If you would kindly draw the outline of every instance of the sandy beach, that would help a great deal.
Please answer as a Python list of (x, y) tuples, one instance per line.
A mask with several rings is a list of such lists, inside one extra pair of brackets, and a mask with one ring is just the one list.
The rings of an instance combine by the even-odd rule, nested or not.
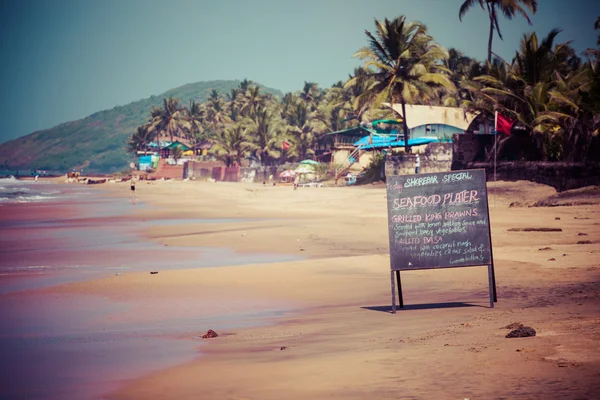
[[(594, 399), (600, 397), (600, 205), (592, 204), (552, 207), (527, 207), (556, 193), (551, 187), (524, 182), (488, 184), (492, 238), (498, 293), (496, 308), (489, 308), (487, 268), (475, 267), (402, 272), (405, 308), (391, 315), (386, 194), (384, 185), (342, 188), (308, 188), (218, 183), (188, 182), (140, 182), (136, 188), (142, 206), (131, 205), (127, 219), (154, 222), (143, 226), (142, 236), (164, 248), (223, 248), (250, 255), (258, 253), (289, 257), (288, 261), (183, 269), (156, 266), (159, 273), (151, 276), (147, 271), (129, 271), (10, 294), (13, 301), (39, 296), (81, 296), (128, 305), (96, 318), (95, 324), (123, 322), (130, 327), (184, 322), (185, 330), (158, 329), (153, 335), (194, 346), (186, 363), (123, 382), (108, 397), (112, 399), (303, 399), (307, 398), (366, 399)], [(536, 329), (536, 337), (507, 339), (505, 326), (517, 322)], [(108, 198), (128, 201), (127, 183), (101, 185)], [(560, 232), (521, 231), (512, 228), (562, 228)], [(197, 339), (210, 328), (221, 336), (211, 339)], [(150, 260), (154, 253), (137, 252), (135, 257)], [(227, 328), (220, 330), (214, 318), (224, 318)], [(260, 315), (249, 325), (241, 315)]]

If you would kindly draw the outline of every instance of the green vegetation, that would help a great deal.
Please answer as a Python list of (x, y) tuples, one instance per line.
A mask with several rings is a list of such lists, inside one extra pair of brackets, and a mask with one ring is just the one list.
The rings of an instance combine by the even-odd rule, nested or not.
[[(526, 160), (573, 161), (597, 160), (599, 156), (598, 134), (600, 127), (600, 49), (588, 49), (581, 59), (567, 42), (558, 42), (560, 30), (554, 30), (540, 40), (535, 33), (525, 34), (513, 59), (509, 62), (496, 57), (491, 49), (494, 32), (502, 39), (498, 18), (499, 13), (510, 19), (520, 13), (530, 23), (529, 14), (537, 11), (537, 0), (465, 0), (458, 11), (459, 19), (478, 3), (489, 15), (488, 61), (482, 62), (466, 56), (456, 49), (447, 50), (437, 44), (421, 22), (408, 22), (403, 16), (393, 19), (375, 20), (375, 30), (366, 32), (366, 44), (354, 54), (365, 63), (346, 80), (338, 82), (328, 88), (320, 88), (316, 83), (306, 82), (300, 91), (285, 94), (263, 87), (248, 80), (207, 82), (187, 85), (150, 98), (94, 114), (86, 118), (33, 134), (0, 146), (0, 164), (12, 167), (25, 167), (64, 171), (73, 168), (86, 168), (93, 171), (110, 172), (122, 169), (133, 159), (127, 153), (148, 150), (150, 141), (184, 138), (194, 144), (212, 142), (211, 154), (231, 166), (250, 156), (265, 165), (279, 165), (315, 157), (326, 149), (331, 139), (326, 133), (344, 129), (379, 118), (401, 119), (404, 138), (409, 136), (405, 114), (405, 104), (422, 104), (460, 107), (480, 115), (481, 119), (493, 120), (496, 112), (515, 121), (515, 126), (532, 145), (530, 150), (524, 151)], [(403, 115), (394, 115), (385, 103), (401, 104)], [(501, 133), (498, 153), (502, 158), (502, 148), (512, 137)], [(374, 162), (370, 170), (374, 175), (380, 166)], [(600, 18), (594, 27), (600, 30)]]

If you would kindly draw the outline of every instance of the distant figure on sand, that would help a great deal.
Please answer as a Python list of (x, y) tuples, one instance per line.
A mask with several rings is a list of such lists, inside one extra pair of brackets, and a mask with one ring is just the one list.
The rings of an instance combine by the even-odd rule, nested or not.
[(417, 174), (419, 173), (420, 163), (420, 159), (419, 154), (417, 154), (415, 160), (415, 174)]
[(294, 186), (293, 184), (294, 190), (296, 190), (299, 184), (300, 179), (299, 175), (296, 175), (295, 179), (294, 177)]
[(131, 177), (130, 186), (130, 191), (131, 189), (130, 197), (130, 201), (132, 201), (135, 203), (137, 202), (136, 198), (135, 189), (136, 191), (135, 185), (135, 181), (133, 176)]

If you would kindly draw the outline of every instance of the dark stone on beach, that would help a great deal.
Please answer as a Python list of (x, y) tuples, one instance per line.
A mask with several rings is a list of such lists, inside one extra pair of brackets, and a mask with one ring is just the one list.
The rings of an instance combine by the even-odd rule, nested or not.
[(578, 241), (577, 244), (592, 244), (592, 242), (588, 240), (583, 240), (585, 241)]
[(151, 271), (150, 274), (158, 274), (158, 271)]
[(588, 236), (588, 234), (586, 233), (578, 233), (578, 236)]
[(559, 220), (562, 218), (559, 217), (555, 217), (555, 220)]
[(542, 247), (544, 248), (539, 248), (539, 251), (553, 250), (552, 249), (551, 247)]
[(284, 350), (288, 348), (286, 346), (282, 346), (281, 345), (280, 350)]
[(523, 324), (519, 322), (514, 322), (504, 327), (504, 329), (512, 329), (510, 330), (518, 329), (523, 327)]
[(512, 338), (531, 337), (536, 336), (536, 332), (533, 328), (525, 326), (522, 326), (508, 333), (505, 337), (508, 338)]
[(548, 259), (548, 261), (556, 261), (556, 259), (555, 258), (552, 258)]
[(202, 338), (205, 339), (214, 338), (219, 336), (216, 332), (211, 329), (209, 329), (206, 334), (202, 335)]

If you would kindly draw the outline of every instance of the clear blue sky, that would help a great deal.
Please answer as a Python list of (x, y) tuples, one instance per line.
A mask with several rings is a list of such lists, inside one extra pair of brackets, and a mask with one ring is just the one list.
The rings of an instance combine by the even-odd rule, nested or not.
[[(0, 0), (0, 53), (2, 57), (0, 84), (2, 119), (0, 142), (83, 117), (95, 112), (141, 99), (187, 83), (206, 80), (247, 78), (285, 92), (299, 90), (305, 81), (313, 81), (324, 87), (345, 79), (360, 62), (351, 56), (360, 47), (366, 44), (364, 29), (372, 30), (374, 18), (393, 18), (399, 15), (424, 22), (438, 43), (446, 47), (455, 47), (473, 58), (486, 59), (488, 20), (485, 12), (477, 6), (459, 23), (458, 12), (462, 0), (214, 0), (191, 1), (137, 0)], [(545, 35), (553, 28), (563, 28), (558, 41), (572, 40), (578, 52), (595, 45), (596, 35), (592, 26), (600, 11), (600, 3), (596, 0), (539, 0), (539, 9), (530, 28), (522, 18), (500, 20), (504, 41), (495, 38), (494, 51), (505, 58), (511, 60), (523, 33), (535, 30), (539, 36)]]

